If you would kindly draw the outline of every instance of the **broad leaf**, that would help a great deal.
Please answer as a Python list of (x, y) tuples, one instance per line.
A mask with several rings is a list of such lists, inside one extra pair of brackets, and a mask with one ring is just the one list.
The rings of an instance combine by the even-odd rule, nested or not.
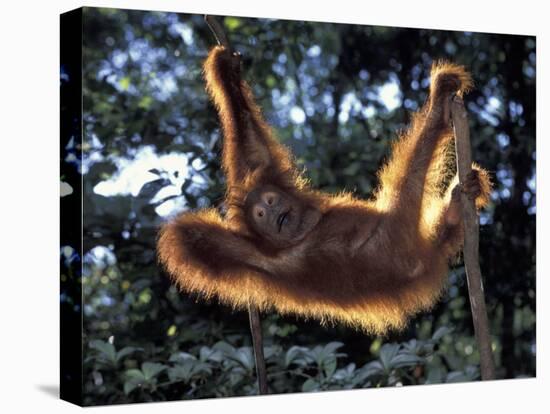
[(413, 354), (409, 353), (400, 353), (391, 360), (393, 368), (411, 367), (423, 363), (423, 359)]
[(161, 372), (167, 368), (167, 366), (162, 364), (149, 362), (144, 362), (142, 365), (142, 371), (144, 376), (147, 381), (155, 377)]
[(315, 380), (310, 378), (303, 383), (302, 388), (302, 392), (308, 392), (315, 391), (319, 389), (319, 383)]
[(331, 378), (335, 371), (337, 366), (337, 361), (335, 357), (330, 357), (332, 358), (326, 359), (323, 363), (323, 368), (325, 375), (327, 378)]
[(398, 352), (399, 348), (399, 344), (384, 344), (380, 350), (380, 360), (385, 370), (388, 371), (392, 369), (393, 367), (392, 361), (396, 356)]
[(93, 340), (89, 342), (89, 347), (96, 350), (100, 352), (101, 356), (110, 362), (116, 364), (117, 360), (116, 355), (116, 350), (113, 344), (100, 340)]
[(444, 326), (442, 326), (436, 330), (432, 336), (432, 340), (439, 342), (440, 339), (444, 336), (452, 332), (452, 329), (448, 327)]
[(116, 353), (116, 361), (118, 362), (123, 358), (135, 352), (142, 351), (144, 350), (142, 348), (130, 347), (125, 347)]

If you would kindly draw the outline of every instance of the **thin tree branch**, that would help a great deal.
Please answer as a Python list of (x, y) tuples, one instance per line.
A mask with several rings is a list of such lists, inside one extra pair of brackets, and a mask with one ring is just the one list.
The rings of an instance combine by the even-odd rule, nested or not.
[[(263, 350), (263, 339), (262, 334), (261, 321), (258, 308), (250, 303), (248, 307), (250, 326), (254, 352), (256, 369), (257, 373), (259, 389), (259, 394), (266, 394), (268, 393), (266, 368)], [(224, 46), (229, 52), (234, 53), (233, 49), (220, 22), (213, 16), (208, 15), (204, 16), (205, 21), (212, 31), (219, 45)]]
[[(474, 329), (480, 356), (480, 367), (482, 380), (490, 380), (495, 378), (495, 367), (493, 357), (481, 272), (479, 264), (479, 222), (474, 200), (469, 200), (466, 194), (461, 194), (461, 201), (463, 213), (465, 239), (463, 250)], [(468, 116), (462, 98), (455, 96), (451, 103), (451, 117), (453, 122), (458, 173), (460, 183), (464, 183), (468, 174), (471, 170), (472, 160)]]
[(252, 335), (252, 339), (254, 352), (259, 389), (259, 394), (267, 394), (268, 392), (266, 367), (263, 350), (263, 343), (261, 323), (259, 312), (258, 308), (252, 304), (249, 304), (248, 312), (249, 312), (250, 327)]
[(233, 50), (228, 38), (226, 35), (222, 25), (214, 16), (210, 15), (205, 15), (204, 18), (205, 21), (213, 33), (219, 45), (224, 46), (228, 51), (233, 52)]

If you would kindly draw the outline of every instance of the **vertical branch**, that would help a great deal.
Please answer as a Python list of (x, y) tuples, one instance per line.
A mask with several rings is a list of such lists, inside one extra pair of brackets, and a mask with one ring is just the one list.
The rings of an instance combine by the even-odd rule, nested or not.
[[(258, 308), (250, 303), (248, 307), (250, 326), (254, 352), (255, 362), (259, 388), (259, 394), (267, 394), (268, 390), (267, 385), (267, 376), (263, 348), (263, 343), (261, 322)], [(232, 53), (234, 53), (228, 38), (225, 33), (221, 24), (215, 17), (208, 15), (204, 16), (205, 21), (213, 33), (219, 45), (223, 46)]]
[(216, 40), (218, 44), (225, 47), (228, 51), (233, 52), (232, 47), (226, 35), (220, 22), (213, 16), (209, 15), (205, 15), (204, 18), (205, 21), (213, 33)]
[(258, 308), (252, 304), (249, 304), (248, 310), (253, 343), (254, 355), (259, 388), (259, 394), (266, 394), (268, 393), (266, 368), (263, 350), (263, 340), (262, 335), (261, 322)]
[[(474, 200), (469, 200), (466, 195), (462, 193), (461, 200), (463, 214), (465, 239), (463, 250), (474, 329), (480, 356), (480, 367), (482, 380), (490, 380), (495, 378), (495, 369), (491, 345), (491, 340), (489, 329), (481, 272), (479, 264), (479, 222)], [(464, 183), (472, 165), (470, 138), (467, 113), (462, 98), (455, 96), (451, 104), (451, 114), (454, 130), (458, 173), (460, 183)]]

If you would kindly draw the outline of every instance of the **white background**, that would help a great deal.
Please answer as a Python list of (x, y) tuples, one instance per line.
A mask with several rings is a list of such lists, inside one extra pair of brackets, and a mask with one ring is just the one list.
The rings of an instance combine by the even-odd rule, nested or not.
[[(5, 413), (69, 413), (80, 409), (57, 398), (59, 370), (58, 274), (59, 214), (59, 112), (59, 13), (85, 5), (259, 17), (272, 17), (289, 19), (537, 35), (537, 114), (548, 114), (549, 29), (548, 13), (543, 0), (502, 1), (421, 1), (417, 0), (372, 2), (347, 0), (306, 2), (279, 0), (273, 2), (230, 0), (132, 0), (79, 2), (70, 0), (38, 1), (15, 0), (4, 2), (0, 15), (0, 127), (1, 209), (0, 330), (0, 412)], [(347, 410), (366, 412), (476, 413), (484, 409), (490, 412), (547, 412), (550, 408), (548, 370), (548, 307), (543, 298), (548, 297), (548, 271), (547, 238), (543, 231), (547, 230), (548, 150), (548, 120), (539, 116), (537, 124), (537, 251), (537, 379), (503, 380), (495, 382), (322, 393), (117, 406), (87, 409), (124, 413), (241, 412), (270, 413), (308, 411), (342, 413)]]

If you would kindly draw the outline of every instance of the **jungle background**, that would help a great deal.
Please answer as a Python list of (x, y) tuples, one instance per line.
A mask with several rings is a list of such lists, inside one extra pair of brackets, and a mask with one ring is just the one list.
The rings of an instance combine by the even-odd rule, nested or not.
[[(200, 15), (87, 8), (84, 14), (83, 89), (83, 173), (84, 243), (83, 271), (84, 387), (86, 405), (232, 396), (257, 394), (257, 386), (247, 313), (179, 293), (156, 261), (155, 242), (159, 225), (178, 212), (221, 204), (225, 182), (220, 170), (221, 136), (217, 116), (205, 93), (200, 64), (216, 41)], [(396, 132), (405, 128), (412, 113), (426, 100), (430, 65), (436, 59), (445, 58), (464, 65), (472, 72), (476, 89), (465, 97), (470, 117), (474, 159), (492, 172), (495, 186), (491, 207), (480, 215), (480, 257), (498, 378), (535, 377), (535, 237), (536, 225), (535, 128), (536, 45), (535, 37), (230, 17), (222, 19), (229, 38), (244, 57), (244, 74), (280, 140), (291, 148), (315, 188), (330, 192), (349, 190), (366, 198), (376, 186), (376, 172), (388, 154)], [(278, 393), (423, 384), (479, 380), (479, 369), (464, 270), (460, 263), (450, 270), (448, 291), (437, 307), (414, 318), (406, 330), (382, 337), (370, 336), (350, 329), (268, 313), (262, 315), (270, 392)], [(70, 246), (62, 247), (62, 260), (76, 260)]]

